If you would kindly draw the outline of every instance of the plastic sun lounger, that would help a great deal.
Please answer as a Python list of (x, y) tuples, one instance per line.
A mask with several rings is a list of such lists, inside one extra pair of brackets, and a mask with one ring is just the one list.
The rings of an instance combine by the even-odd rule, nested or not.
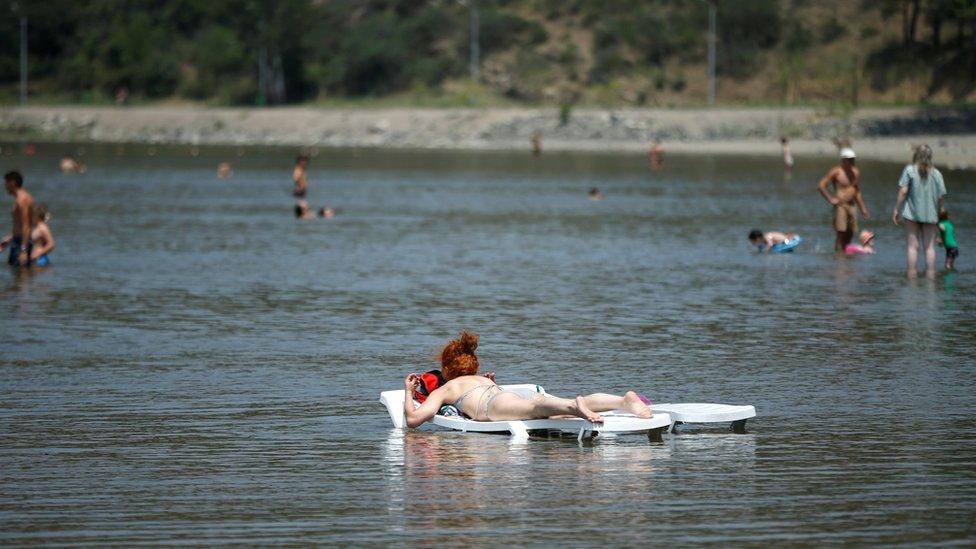
[[(554, 432), (576, 434), (578, 440), (600, 434), (645, 433), (652, 441), (660, 441), (662, 433), (672, 425), (672, 419), (668, 413), (656, 413), (652, 418), (644, 419), (622, 411), (600, 413), (605, 422), (599, 423), (592, 423), (581, 418), (521, 420), (515, 421), (476, 421), (459, 416), (447, 416), (436, 414), (431, 423), (445, 428), (465, 432), (496, 433), (508, 433), (514, 437), (525, 438), (531, 433), (546, 432)], [(405, 419), (403, 411), (405, 392), (402, 390), (382, 391), (380, 400), (386, 407), (395, 427), (402, 430), (405, 426)], [(546, 394), (542, 387), (530, 384), (501, 385), (504, 390), (516, 392), (528, 398)]]
[(665, 403), (651, 405), (653, 414), (666, 413), (671, 416), (673, 422), (667, 432), (674, 432), (675, 425), (679, 423), (720, 423), (729, 422), (733, 433), (744, 433), (746, 421), (751, 418), (756, 416), (755, 406), (747, 405), (732, 405), (709, 403)]

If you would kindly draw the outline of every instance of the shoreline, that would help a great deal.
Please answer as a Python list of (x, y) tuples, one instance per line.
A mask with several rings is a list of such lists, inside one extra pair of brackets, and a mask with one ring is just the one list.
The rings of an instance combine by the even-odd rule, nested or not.
[(0, 108), (0, 139), (11, 141), (39, 140), (73, 143), (126, 143), (172, 145), (248, 145), (347, 148), (428, 149), (501, 151), (529, 150), (532, 132), (541, 131), (544, 151), (647, 153), (649, 140), (659, 138), (668, 153), (780, 156), (779, 135), (789, 135), (795, 157), (834, 157), (837, 151), (830, 139), (849, 136), (860, 158), (896, 162), (909, 162), (912, 144), (927, 142), (936, 150), (936, 162), (950, 169), (976, 169), (976, 108), (870, 108), (841, 113), (809, 108), (619, 109), (575, 108), (563, 124), (556, 109), (525, 108), (455, 109), (404, 108), (344, 109), (302, 107), (248, 108), (160, 107), (36, 107)]

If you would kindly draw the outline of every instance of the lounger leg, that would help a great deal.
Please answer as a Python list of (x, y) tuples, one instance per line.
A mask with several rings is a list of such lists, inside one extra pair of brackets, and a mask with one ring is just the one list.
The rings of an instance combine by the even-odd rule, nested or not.
[(741, 420), (733, 421), (730, 427), (733, 432), (737, 434), (742, 434), (746, 433), (746, 418)]
[(666, 427), (660, 427), (658, 428), (652, 429), (648, 431), (648, 437), (649, 441), (654, 442), (663, 442), (663, 438), (662, 433), (665, 431)]
[(528, 431), (522, 422), (508, 422), (509, 429), (512, 436), (519, 439), (527, 439), (529, 435), (528, 436)]

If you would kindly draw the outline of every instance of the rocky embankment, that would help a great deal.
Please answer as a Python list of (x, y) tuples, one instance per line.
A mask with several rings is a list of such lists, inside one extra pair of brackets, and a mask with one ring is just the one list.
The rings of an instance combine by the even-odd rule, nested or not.
[(556, 109), (332, 109), (301, 107), (259, 109), (239, 108), (159, 107), (137, 108), (35, 107), (0, 109), (0, 138), (7, 140), (29, 140), (216, 145), (276, 145), (346, 147), (490, 149), (527, 149), (533, 132), (540, 132), (546, 150), (646, 151), (648, 141), (657, 137), (669, 151), (751, 154), (779, 154), (778, 137), (789, 135), (799, 156), (834, 154), (831, 138), (850, 137), (863, 156), (904, 161), (911, 143), (927, 141), (939, 150), (943, 161), (960, 167), (967, 165), (976, 144), (976, 109), (863, 109), (850, 112), (831, 112), (813, 109), (712, 109), (690, 110), (618, 109), (574, 109), (564, 121)]

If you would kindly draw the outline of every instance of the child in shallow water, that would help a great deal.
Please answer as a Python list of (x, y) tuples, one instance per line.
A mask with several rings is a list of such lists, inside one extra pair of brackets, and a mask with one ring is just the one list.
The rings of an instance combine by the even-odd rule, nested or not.
[(51, 215), (44, 204), (39, 204), (34, 207), (32, 213), (32, 220), (31, 239), (33, 246), (31, 253), (31, 262), (39, 266), (46, 266), (50, 264), (50, 260), (48, 254), (53, 250), (55, 246), (53, 234), (48, 223), (51, 217)]
[(945, 250), (945, 270), (953, 270), (954, 264), (955, 259), (958, 255), (958, 248), (953, 225), (949, 218), (949, 214), (946, 208), (942, 207), (939, 212), (939, 221), (938, 225), (940, 232), (940, 238)]
[(774, 231), (764, 232), (758, 229), (753, 229), (748, 236), (750, 242), (757, 247), (760, 253), (768, 253), (772, 251), (778, 251), (774, 248), (779, 245), (790, 245), (797, 241), (800, 237), (796, 233), (788, 232), (787, 233)]
[(861, 230), (859, 237), (860, 244), (850, 243), (845, 246), (844, 251), (847, 255), (866, 255), (875, 253), (874, 242), (875, 236), (873, 232), (865, 230)]

